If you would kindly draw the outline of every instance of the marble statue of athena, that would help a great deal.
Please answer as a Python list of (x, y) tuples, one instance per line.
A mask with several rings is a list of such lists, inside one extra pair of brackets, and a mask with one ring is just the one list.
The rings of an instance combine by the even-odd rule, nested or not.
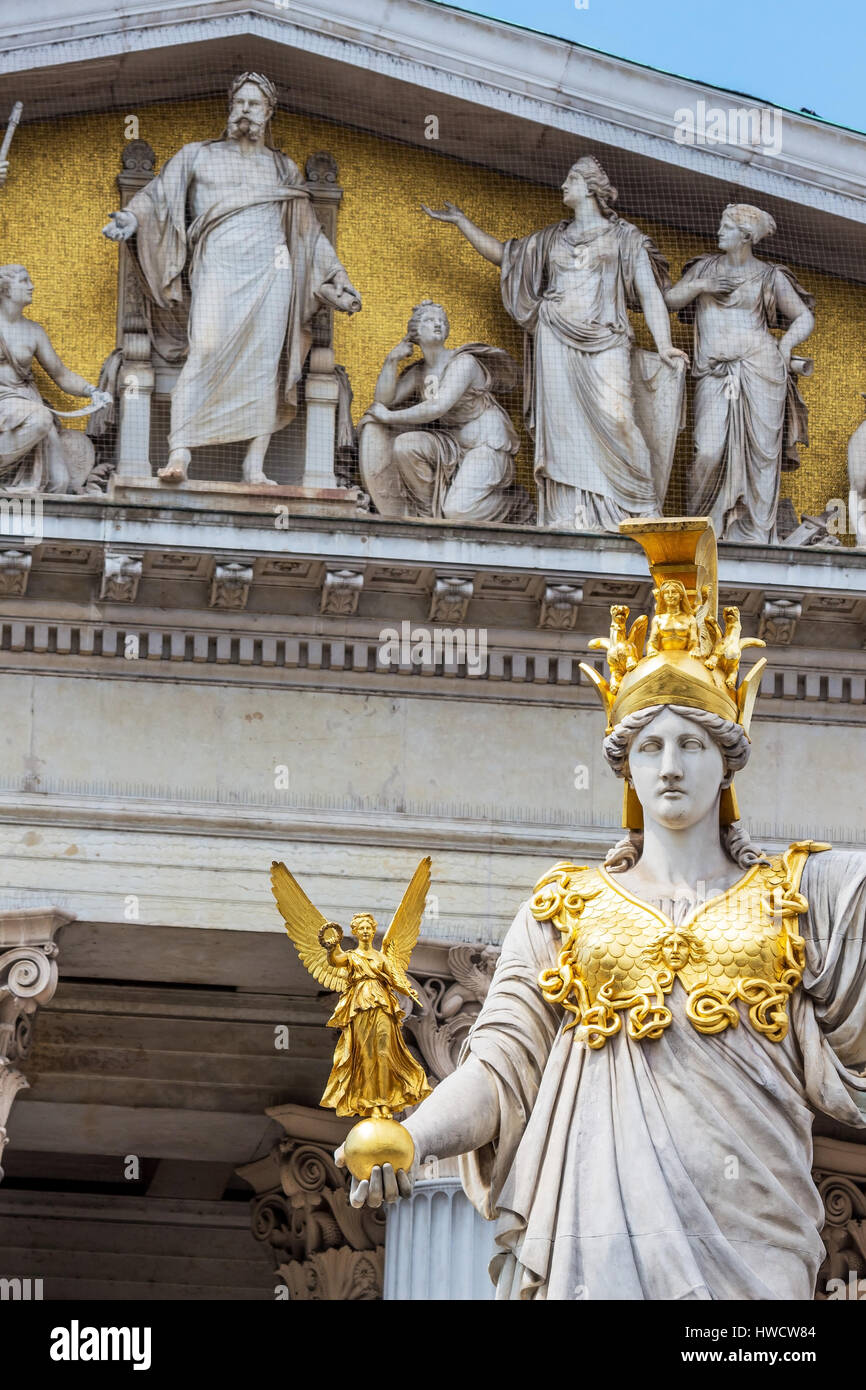
[[(294, 418), (297, 384), (311, 345), (311, 319), (323, 303), (351, 314), (361, 308), (360, 299), (318, 222), (296, 165), (270, 143), (270, 120), (277, 102), (275, 86), (260, 74), (244, 73), (232, 83), (227, 128), (219, 139), (185, 144), (103, 229), (111, 240), (129, 240), (147, 289), (155, 345), (164, 356), (185, 362), (172, 394), (169, 465), (159, 473), (164, 482), (181, 482), (186, 475), (192, 448), (235, 441), (248, 441), (242, 475), (247, 483), (265, 483), (264, 458), (272, 434)], [(190, 303), (185, 302), (184, 271), (189, 279)]]
[[(662, 293), (670, 286), (666, 262), (650, 238), (612, 210), (617, 193), (594, 156), (583, 156), (571, 167), (563, 184), (563, 201), (573, 216), (531, 234), (502, 242), (477, 226), (452, 203), (427, 215), (455, 225), (483, 257), (501, 268), (501, 291), (505, 309), (529, 335), (528, 371), (525, 386), (525, 416), (535, 447), (534, 469), (539, 491), (539, 523), (546, 527), (615, 531), (622, 518), (661, 515), (680, 417), (686, 355), (672, 346), (669, 318)], [(659, 352), (638, 354), (627, 310), (642, 310)]]
[[(625, 524), (649, 553), (658, 602), (651, 627), (640, 617), (628, 633), (615, 621), (607, 647), (610, 680), (582, 666), (602, 696), (609, 722), (602, 750), (610, 769), (626, 783), (624, 822), (627, 831), (599, 869), (558, 862), (541, 878), (509, 929), (486, 1001), (464, 1045), (461, 1063), (405, 1121), (418, 1160), (459, 1156), (464, 1189), (484, 1216), (496, 1221), (496, 1251), (490, 1267), (498, 1298), (530, 1300), (811, 1300), (824, 1251), (820, 1233), (826, 1214), (811, 1174), (813, 1114), (821, 1112), (850, 1127), (866, 1128), (866, 856), (805, 840), (771, 856), (754, 845), (740, 820), (732, 780), (749, 758), (748, 724), (765, 662), (757, 662), (736, 685), (742, 640), (736, 607), (716, 620), (715, 539), (704, 518)], [(382, 1163), (350, 1192), (356, 1206), (405, 1197), (412, 1176)], [(698, 538), (712, 563), (691, 565), (684, 537)]]

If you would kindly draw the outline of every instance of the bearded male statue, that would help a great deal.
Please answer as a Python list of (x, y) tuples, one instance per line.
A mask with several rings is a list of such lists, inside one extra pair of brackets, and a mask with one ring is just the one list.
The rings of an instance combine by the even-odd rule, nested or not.
[(167, 484), (185, 480), (193, 448), (236, 441), (248, 442), (242, 469), (245, 483), (268, 483), (263, 464), (271, 436), (294, 418), (298, 383), (311, 345), (313, 316), (323, 304), (350, 314), (361, 309), (361, 300), (317, 219), (297, 166), (272, 144), (270, 124), (278, 96), (270, 80), (257, 73), (243, 73), (230, 85), (228, 127), (218, 139), (185, 144), (102, 230), (108, 239), (128, 242), (146, 294), (146, 309), (156, 349), (170, 361), (185, 361), (172, 393), (168, 464), (158, 475)]

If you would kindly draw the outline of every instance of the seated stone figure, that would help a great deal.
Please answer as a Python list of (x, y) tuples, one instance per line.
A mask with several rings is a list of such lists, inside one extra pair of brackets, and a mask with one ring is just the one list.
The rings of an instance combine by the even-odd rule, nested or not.
[(43, 402), (31, 373), (34, 358), (65, 393), (91, 396), (94, 406), (109, 403), (110, 398), (63, 365), (53, 348), (44, 327), (24, 317), (24, 308), (32, 302), (33, 285), (25, 266), (12, 264), (0, 267), (0, 490), (22, 492), (66, 492), (77, 490), (74, 474), (82, 450), (87, 450), (92, 463), (92, 447), (86, 437), (71, 431), (64, 436), (48, 406)]
[[(426, 299), (413, 310), (405, 336), (388, 355), (377, 382), (374, 402), (360, 422), (359, 460), (362, 482), (380, 514), (393, 517), (419, 516), (460, 521), (524, 520), (531, 504), (522, 489), (513, 488), (514, 460), (520, 440), (508, 414), (496, 400), (496, 393), (514, 389), (519, 379), (518, 366), (504, 350), (473, 342), (452, 350), (445, 346), (451, 327), (444, 307)], [(400, 373), (400, 363), (411, 356), (416, 345), (423, 355)]]

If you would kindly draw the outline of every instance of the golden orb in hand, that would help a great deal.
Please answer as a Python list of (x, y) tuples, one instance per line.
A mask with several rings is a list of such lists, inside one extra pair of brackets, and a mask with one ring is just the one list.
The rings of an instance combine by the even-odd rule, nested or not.
[(413, 1140), (405, 1127), (395, 1120), (381, 1117), (372, 1117), (361, 1121), (352, 1128), (345, 1142), (344, 1159), (350, 1173), (359, 1181), (369, 1179), (373, 1167), (390, 1163), (395, 1170), (402, 1169), (408, 1172), (412, 1165), (415, 1153)]

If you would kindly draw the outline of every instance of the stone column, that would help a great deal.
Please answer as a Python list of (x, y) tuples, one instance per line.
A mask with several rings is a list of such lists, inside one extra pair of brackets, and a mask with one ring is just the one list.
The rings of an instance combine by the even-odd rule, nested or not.
[[(13, 1101), (20, 1090), (29, 1086), (19, 1067), (29, 1053), (32, 1041), (34, 1016), (38, 1007), (51, 999), (57, 986), (58, 973), (56, 959), (58, 952), (54, 937), (59, 928), (72, 918), (55, 910), (32, 909), (15, 912), (0, 912), (0, 1160), (7, 1144), (7, 1123)], [(0, 1182), (4, 1172), (0, 1166)]]
[[(485, 1222), (466, 1197), (459, 1179), (456, 1160), (424, 1161), (411, 1198), (388, 1207), (384, 1292), (384, 1300), (490, 1300), (495, 1290), (487, 1270), (493, 1254), (495, 1222)], [(499, 953), (498, 947), (464, 944), (450, 947), (441, 973), (412, 980), (425, 1006), (422, 1012), (415, 1011), (406, 1019), (406, 1027), (424, 1063), (430, 1082), (435, 1085), (454, 1070), (462, 1046), (486, 996)]]
[(456, 1169), (456, 1159), (423, 1165), (422, 1173), (436, 1173), (418, 1178), (411, 1198), (394, 1204), (387, 1209), (387, 1231), (383, 1296), (386, 1301), (458, 1300), (465, 1301), (493, 1300), (494, 1287), (487, 1270), (493, 1254), (495, 1222), (485, 1221), (465, 1196)]

